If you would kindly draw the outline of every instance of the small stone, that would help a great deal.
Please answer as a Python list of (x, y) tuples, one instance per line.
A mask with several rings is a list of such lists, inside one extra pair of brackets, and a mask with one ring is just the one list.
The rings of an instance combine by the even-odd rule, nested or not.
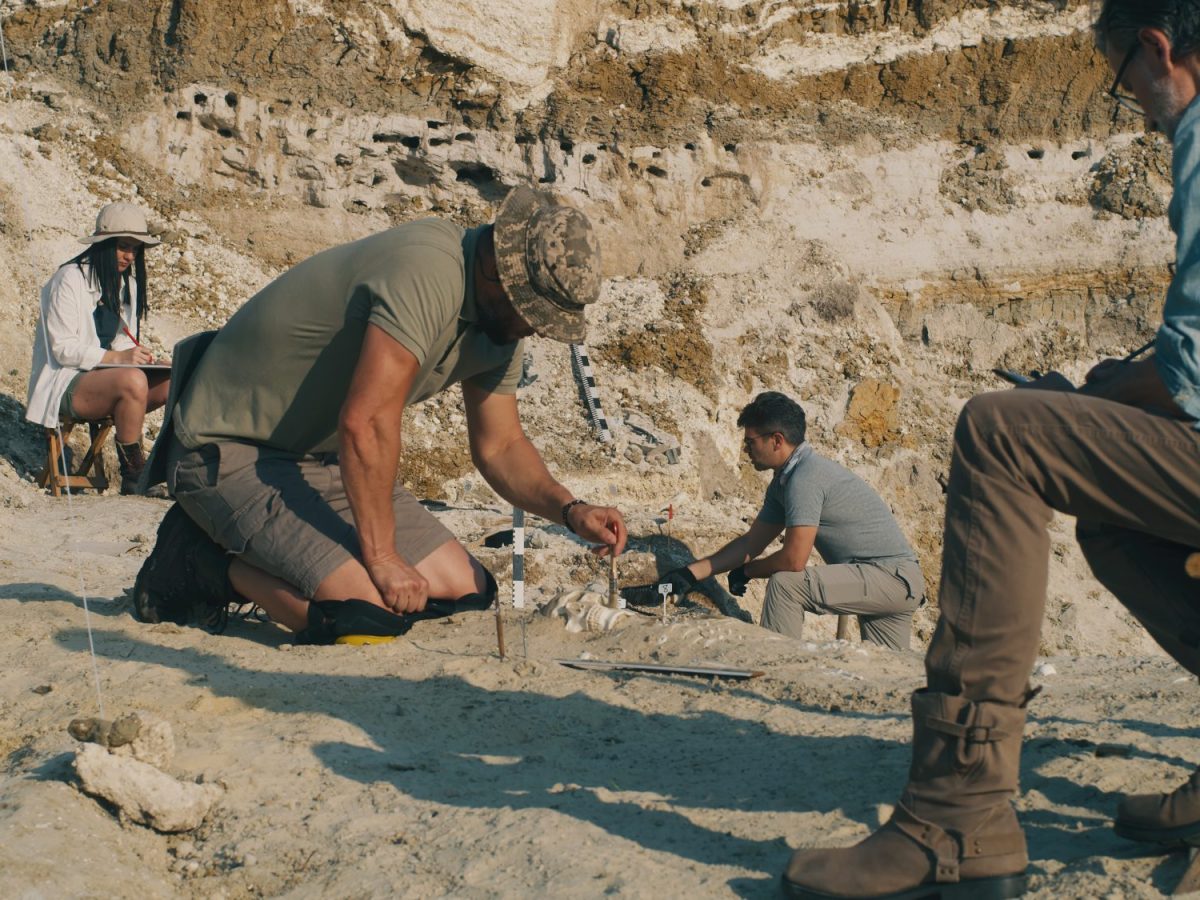
[(247, 853), (243, 858), (243, 865), (247, 867), (256, 865), (258, 861), (256, 855)]
[(32, 689), (33, 694), (45, 695), (51, 693), (54, 686), (47, 684), (37, 686)]
[(190, 841), (182, 841), (174, 847), (174, 854), (177, 859), (186, 859), (195, 855), (195, 845)]
[(633, 464), (640, 464), (643, 460), (643, 451), (637, 446), (632, 444), (627, 446), (624, 452), (624, 457)]
[(114, 748), (124, 746), (136, 740), (142, 729), (142, 722), (137, 713), (129, 713), (118, 718), (113, 722), (109, 733), (107, 746)]

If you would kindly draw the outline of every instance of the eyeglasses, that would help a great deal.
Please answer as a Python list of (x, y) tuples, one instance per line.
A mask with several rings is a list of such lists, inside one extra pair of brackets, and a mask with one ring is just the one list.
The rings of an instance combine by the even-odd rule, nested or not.
[(1140, 43), (1135, 43), (1126, 54), (1117, 72), (1108, 94), (1118, 106), (1125, 109), (1138, 116), (1144, 116), (1144, 111), (1140, 102), (1134, 96), (1120, 92), (1123, 77), (1127, 69), (1140, 47)]
[(755, 435), (746, 435), (743, 440), (743, 445), (744, 449), (749, 450), (759, 440), (773, 436), (774, 432), (770, 433), (767, 433)]

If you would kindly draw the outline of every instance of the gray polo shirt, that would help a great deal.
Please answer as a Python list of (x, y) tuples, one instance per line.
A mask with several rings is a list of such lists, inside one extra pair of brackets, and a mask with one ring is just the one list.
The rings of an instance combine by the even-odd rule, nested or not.
[(916, 561), (916, 556), (885, 503), (863, 480), (839, 464), (815, 453), (810, 445), (802, 443), (793, 453), (786, 464), (777, 471), (768, 488), (759, 519), (764, 522), (785, 527), (817, 526), (815, 547), (827, 564), (888, 561), (902, 559)]
[(175, 415), (177, 437), (191, 449), (213, 441), (237, 441), (297, 454), (333, 452), (337, 449), (337, 422), (358, 360), (367, 323), (376, 325), (414, 354), (421, 367), (406, 402), (413, 405), (458, 382), (469, 381), (491, 392), (515, 394), (522, 363), (521, 342), (497, 345), (479, 328), (473, 285), (474, 250), (480, 229), (466, 231), (451, 222), (427, 218), (319, 253), (281, 275), (252, 297), (217, 334), (180, 398)]

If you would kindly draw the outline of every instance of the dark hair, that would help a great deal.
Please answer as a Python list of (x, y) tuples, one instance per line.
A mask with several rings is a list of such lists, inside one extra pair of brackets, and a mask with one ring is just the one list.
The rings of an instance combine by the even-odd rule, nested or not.
[(1107, 49), (1113, 36), (1122, 32), (1133, 33), (1148, 27), (1160, 30), (1169, 38), (1174, 55), (1181, 57), (1187, 56), (1200, 50), (1200, 2), (1196, 0), (1101, 0), (1098, 14), (1093, 28), (1097, 44), (1101, 49)]
[[(86, 273), (91, 286), (101, 292), (101, 303), (114, 315), (120, 315), (122, 279), (128, 284), (129, 273), (127, 269), (123, 276), (119, 271), (116, 257), (117, 238), (110, 238), (91, 245), (67, 264), (75, 263), (83, 270), (86, 262)], [(145, 244), (138, 244), (133, 268), (135, 272), (138, 292), (136, 306), (136, 316), (139, 321), (144, 317), (148, 309), (148, 295), (145, 259)]]
[(758, 394), (752, 402), (743, 408), (737, 420), (737, 426), (754, 428), (765, 433), (779, 432), (789, 444), (798, 445), (804, 442), (806, 431), (806, 417), (804, 411), (800, 405), (782, 393), (771, 391)]

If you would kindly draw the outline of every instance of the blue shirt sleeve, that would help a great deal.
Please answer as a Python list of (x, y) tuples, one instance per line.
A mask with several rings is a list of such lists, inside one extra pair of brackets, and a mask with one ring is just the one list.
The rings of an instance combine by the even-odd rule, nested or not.
[(1173, 170), (1174, 191), (1169, 212), (1171, 226), (1176, 235), (1176, 273), (1168, 290), (1163, 312), (1163, 321), (1156, 338), (1155, 364), (1164, 383), (1177, 404), (1186, 413), (1200, 421), (1200, 102), (1193, 101), (1177, 128), (1174, 141)]

